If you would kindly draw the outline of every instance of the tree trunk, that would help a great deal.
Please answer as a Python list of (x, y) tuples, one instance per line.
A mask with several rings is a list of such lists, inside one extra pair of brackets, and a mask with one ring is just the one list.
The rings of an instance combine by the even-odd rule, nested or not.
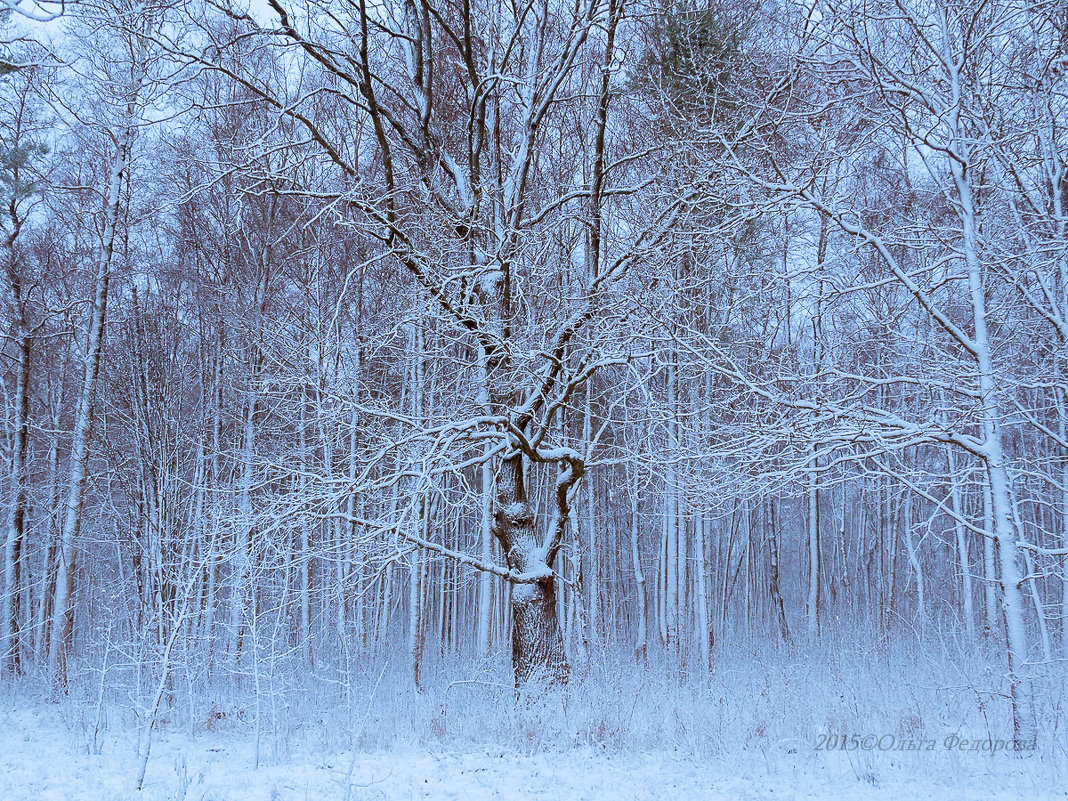
[[(483, 561), (488, 564), (492, 559), (492, 508), (493, 474), (488, 458), (481, 467), (481, 474), (480, 541), (480, 554)], [(491, 630), (493, 590), (493, 575), (487, 571), (482, 571), (479, 578), (478, 591), (478, 652), (482, 657), (488, 654), (491, 642)]]
[(524, 480), (523, 456), (517, 454), (504, 461), (498, 480), (497, 509), (494, 516), (494, 532), (502, 546), (509, 569), (516, 574), (542, 574), (537, 580), (513, 584), (511, 596), (512, 646), (513, 666), (517, 690), (530, 682), (567, 683), (569, 676), (569, 667), (557, 615), (555, 579), (551, 569), (556, 552), (539, 547), (535, 532), (535, 519), (528, 500)]
[(813, 638), (818, 635), (820, 619), (820, 559), (819, 526), (818, 456), (814, 453), (810, 462), (812, 466), (808, 478), (808, 515), (807, 519), (808, 531), (807, 541), (808, 553), (808, 585), (806, 607), (808, 637)]
[(680, 551), (679, 547), (678, 482), (673, 460), (679, 446), (678, 427), (676, 416), (677, 380), (673, 352), (667, 370), (668, 422), (668, 464), (665, 471), (665, 498), (664, 521), (665, 540), (664, 581), (665, 641), (670, 654), (677, 653), (679, 645), (679, 599), (678, 595)]
[[(1061, 486), (1061, 512), (1060, 516), (1061, 526), (1061, 547), (1066, 551), (1061, 561), (1062, 580), (1061, 585), (1061, 642), (1062, 658), (1068, 661), (1068, 447), (1062, 451), (1060, 468)], [(1068, 389), (1062, 389), (1057, 395), (1058, 404), (1059, 434), (1062, 441), (1068, 441), (1068, 407)], [(1068, 292), (1068, 276), (1066, 278), (1064, 291)]]
[[(589, 637), (595, 643), (600, 642), (600, 606), (599, 545), (595, 511), (595, 495), (593, 482), (587, 480), (585, 498), (588, 562), (588, 568), (585, 575), (589, 585), (588, 608)], [(592, 444), (591, 440), (592, 434), (591, 384), (587, 381), (583, 419), (583, 446), (587, 453)]]
[(770, 566), (770, 590), (780, 629), (781, 636), (784, 641), (790, 641), (790, 636), (780, 584), (778, 534), (779, 516), (777, 512), (774, 498), (769, 498), (768, 502), (769, 524)]
[(921, 563), (914, 541), (912, 529), (912, 509), (913, 495), (910, 491), (905, 500), (904, 510), (902, 516), (902, 528), (905, 540), (907, 557), (915, 578), (917, 594), (916, 619), (920, 635), (924, 635), (927, 613), (926, 609), (925, 582)]
[(961, 587), (962, 607), (968, 639), (973, 640), (975, 636), (975, 626), (971, 569), (968, 546), (963, 519), (963, 506), (960, 486), (957, 476), (953, 451), (951, 447), (947, 452), (947, 465), (951, 490), (952, 509), (955, 517), (954, 524), (958, 557), (961, 573)]
[[(20, 592), (22, 556), (27, 495), (26, 463), (29, 438), (29, 389), (31, 338), (18, 256), (15, 245), (23, 222), (14, 199), (8, 205), (10, 231), (5, 241), (8, 302), (14, 315), (14, 340), (17, 361), (14, 405), (9, 498), (3, 552), (3, 584), (0, 590), (0, 677), (10, 672), (17, 675), (20, 671), (20, 611), (24, 602)], [(17, 162), (11, 167), (14, 186), (19, 184)]]
[(512, 594), (512, 645), (513, 665), (517, 689), (533, 680), (544, 680), (550, 683), (566, 683), (570, 674), (557, 617), (555, 583), (551, 576), (534, 582), (514, 586)]
[[(994, 529), (1001, 571), (1002, 602), (1006, 625), (1007, 657), (1015, 739), (1025, 743), (1034, 743), (1037, 731), (1027, 665), (1028, 647), (1023, 601), (1020, 586), (1023, 577), (1011, 513), (1010, 479), (1004, 462), (1002, 417), (999, 403), (1000, 388), (992, 357), (993, 350), (988, 332), (985, 291), (979, 252), (979, 225), (972, 192), (970, 172), (966, 174), (963, 164), (969, 164), (968, 152), (963, 140), (958, 140), (959, 157), (951, 161), (950, 166), (958, 196), (974, 328), (975, 355), (978, 369), (981, 398), (982, 453), (986, 460), (990, 482)], [(953, 69), (951, 76), (956, 89), (959, 73)]]
[[(19, 591), (20, 578), (19, 567), (22, 560), (27, 493), (26, 480), (26, 464), (29, 436), (29, 416), (28, 401), (31, 342), (24, 318), (17, 323), (16, 344), (18, 355), (15, 398), (14, 433), (11, 462), (11, 486), (4, 546), (4, 564), (2, 601), (0, 601), (0, 674), (21, 672), (19, 615), (23, 601)], [(20, 292), (16, 289), (17, 308), (21, 307)]]
[(121, 207), (121, 189), (127, 167), (134, 133), (131, 106), (127, 128), (120, 133), (120, 144), (110, 173), (103, 235), (97, 268), (85, 355), (83, 381), (76, 409), (70, 461), (67, 495), (62, 513), (58, 564), (55, 585), (48, 663), (48, 672), (55, 690), (65, 689), (67, 680), (66, 661), (71, 644), (73, 620), (72, 600), (76, 570), (77, 552), (76, 542), (80, 530), (87, 472), (90, 439), (94, 409), (94, 396), (104, 342), (104, 331), (113, 257)]
[(254, 455), (256, 444), (255, 416), (257, 412), (258, 403), (254, 388), (250, 390), (243, 421), (241, 468), (233, 562), (231, 573), (230, 602), (230, 625), (228, 653), (235, 665), (239, 662), (248, 609), (251, 588), (252, 550), (252, 510), (251, 497)]
[[(423, 648), (423, 628), (422, 586), (424, 579), (425, 563), (421, 549), (415, 549), (411, 556), (411, 560), (409, 568), (409, 604), (408, 639), (409, 659), (412, 672), (412, 680), (416, 689), (421, 689), (421, 664)], [(426, 528), (421, 519), (421, 528)]]
[(995, 548), (996, 541), (994, 536), (993, 523), (993, 515), (989, 479), (983, 484), (983, 526), (984, 536), (983, 541), (984, 591), (984, 613), (985, 618), (983, 635), (985, 639), (992, 640), (997, 637), (1000, 628), (997, 598), (997, 574)]
[(640, 521), (638, 509), (638, 500), (639, 486), (637, 469), (632, 467), (633, 479), (631, 483), (631, 519), (630, 524), (631, 532), (631, 553), (637, 597), (638, 630), (637, 635), (636, 658), (641, 664), (647, 660), (648, 636), (648, 619), (646, 582), (640, 556)]
[(702, 512), (696, 522), (694, 542), (695, 556), (694, 580), (695, 586), (695, 610), (694, 633), (697, 641), (701, 670), (711, 670), (711, 649), (712, 639), (708, 608), (707, 585), (706, 537), (708, 522), (707, 516)]

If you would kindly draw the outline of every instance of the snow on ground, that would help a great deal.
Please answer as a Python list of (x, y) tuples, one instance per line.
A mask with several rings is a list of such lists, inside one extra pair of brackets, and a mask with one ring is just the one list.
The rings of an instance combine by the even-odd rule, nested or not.
[(355, 753), (325, 753), (318, 749), (296, 749), (253, 770), (254, 740), (247, 732), (162, 733), (154, 742), (143, 792), (133, 790), (139, 765), (136, 732), (101, 736), (95, 750), (84, 722), (75, 722), (69, 708), (6, 703), (0, 714), (0, 800), (5, 801), (187, 801), (349, 801), (409, 799), (527, 799), (629, 801), (668, 799), (725, 801), (813, 799), (907, 801), (914, 799), (997, 801), (1068, 799), (1068, 790), (1039, 780), (1041, 760), (970, 756), (967, 771), (949, 755), (937, 755), (944, 763), (926, 761), (922, 771), (910, 771), (907, 764), (873, 786), (865, 778), (874, 764), (892, 757), (875, 754), (850, 759), (798, 749), (763, 755), (750, 768), (739, 767), (730, 760), (700, 760), (667, 754), (605, 755), (586, 750), (533, 754), (483, 748), (466, 752), (444, 749)]

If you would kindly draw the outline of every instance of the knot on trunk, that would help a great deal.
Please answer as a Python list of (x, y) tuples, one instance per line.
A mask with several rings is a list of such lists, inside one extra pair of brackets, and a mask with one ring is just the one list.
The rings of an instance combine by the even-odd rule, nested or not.
[(533, 524), (533, 513), (529, 503), (525, 502), (514, 501), (498, 507), (495, 514), (495, 519), (498, 525), (512, 527), (525, 527)]

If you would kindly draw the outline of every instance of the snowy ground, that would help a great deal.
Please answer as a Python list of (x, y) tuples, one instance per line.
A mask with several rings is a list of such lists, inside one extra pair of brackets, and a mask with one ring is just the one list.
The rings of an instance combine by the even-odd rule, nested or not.
[(545, 799), (635, 801), (646, 799), (779, 799), (883, 799), (887, 801), (973, 799), (977, 800), (1068, 799), (1068, 787), (1053, 787), (1046, 760), (941, 753), (916, 756), (875, 754), (848, 757), (815, 753), (809, 748), (773, 748), (742, 768), (736, 760), (683, 758), (663, 753), (602, 755), (586, 749), (524, 754), (514, 750), (429, 748), (347, 753), (300, 746), (280, 757), (262, 758), (260, 767), (253, 770), (254, 742), (248, 731), (208, 731), (192, 735), (164, 733), (154, 741), (143, 793), (133, 791), (139, 764), (136, 732), (104, 734), (94, 749), (86, 719), (68, 706), (31, 704), (5, 697), (0, 715), (0, 800), (5, 801), (118, 801), (122, 799), (217, 801), (317, 801), (377, 799)]

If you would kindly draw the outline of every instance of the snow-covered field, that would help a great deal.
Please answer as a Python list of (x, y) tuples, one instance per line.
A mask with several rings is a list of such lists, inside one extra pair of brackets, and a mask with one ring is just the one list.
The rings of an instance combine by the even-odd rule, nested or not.
[(142, 792), (134, 790), (139, 766), (136, 729), (106, 732), (93, 746), (92, 723), (94, 711), (67, 703), (41, 705), (7, 697), (0, 713), (0, 798), (4, 801), (117, 801), (124, 799), (214, 801), (319, 801), (377, 799), (536, 799), (638, 801), (645, 799), (879, 799), (905, 801), (910, 799), (1039, 800), (1068, 798), (1068, 786), (1058, 784), (1049, 752), (1021, 760), (1007, 755), (952, 754), (942, 749), (926, 754), (881, 753), (827, 754), (785, 743), (748, 756), (701, 758), (669, 752), (599, 754), (599, 749), (579, 748), (546, 751), (477, 747), (462, 750), (450, 745), (349, 751), (323, 748), (307, 740), (279, 754), (261, 754), (259, 767), (255, 769), (255, 736), (249, 728), (182, 733), (165, 730), (154, 740)]
[[(401, 662), (387, 658), (355, 663), (348, 673), (281, 662), (264, 665), (259, 681), (205, 679), (190, 670), (176, 673), (153, 730), (142, 791), (136, 789), (154, 683), (136, 670), (110, 669), (103, 684), (98, 664), (79, 662), (68, 695), (50, 703), (47, 683), (39, 673), (0, 686), (0, 801), (362, 801), (366, 799), (489, 799), (723, 801), (810, 799), (908, 801), (1047, 801), (1068, 799), (1068, 744), (1062, 675), (1051, 671), (1039, 685), (1039, 744), (1024, 758), (1000, 750), (992, 755), (985, 740), (1012, 735), (1008, 705), (994, 690), (1001, 666), (978, 651), (962, 651), (949, 641), (906, 642), (858, 651), (844, 632), (820, 645), (721, 647), (711, 674), (679, 674), (657, 657), (638, 667), (631, 656), (607, 651), (576, 665), (570, 684), (540, 696), (532, 692), (517, 703), (504, 657), (431, 659), (418, 692)], [(850, 735), (843, 752), (839, 734)]]

